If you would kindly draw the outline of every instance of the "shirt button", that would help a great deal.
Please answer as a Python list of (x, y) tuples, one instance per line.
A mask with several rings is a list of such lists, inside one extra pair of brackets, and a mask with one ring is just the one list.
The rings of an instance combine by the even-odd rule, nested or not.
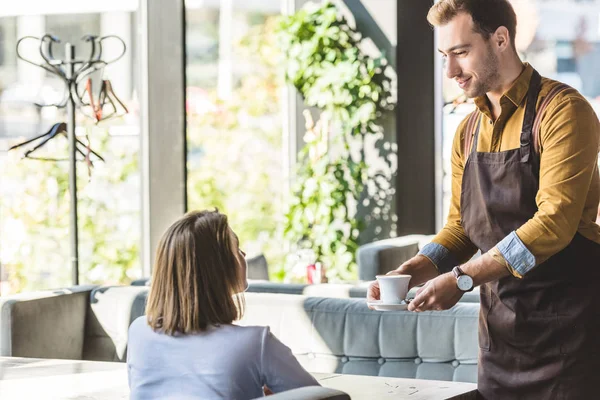
[(494, 123), (493, 122), (490, 118), (489, 123), (490, 125)]
[(422, 359), (420, 357), (416, 357), (418, 358), (415, 358), (414, 363), (418, 365), (422, 363)]
[(381, 365), (382, 365), (387, 361), (383, 358), (379, 358), (378, 360), (378, 364)]

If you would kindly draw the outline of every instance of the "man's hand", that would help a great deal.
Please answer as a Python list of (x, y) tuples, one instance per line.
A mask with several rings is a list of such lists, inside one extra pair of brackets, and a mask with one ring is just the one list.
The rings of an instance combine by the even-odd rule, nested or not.
[(428, 311), (437, 311), (446, 310), (454, 306), (464, 294), (458, 287), (454, 274), (450, 272), (441, 275), (427, 282), (424, 286), (419, 289), (415, 298), (408, 304), (408, 310), (417, 312)]
[[(387, 275), (398, 275), (402, 274), (411, 275), (412, 277), (409, 283), (409, 290), (413, 287), (421, 284), (437, 276), (438, 274), (437, 270), (433, 263), (426, 257), (421, 255), (417, 255), (401, 265), (398, 269), (388, 272)], [(367, 295), (367, 301), (371, 302), (372, 301), (380, 300), (380, 289), (377, 281), (374, 281), (369, 284)]]

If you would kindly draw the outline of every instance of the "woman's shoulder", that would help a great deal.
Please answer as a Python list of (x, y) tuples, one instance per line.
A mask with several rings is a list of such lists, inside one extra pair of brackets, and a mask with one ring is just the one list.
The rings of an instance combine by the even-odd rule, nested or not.
[(147, 317), (144, 315), (135, 319), (130, 325), (129, 330), (143, 329), (144, 327), (150, 328), (147, 321)]
[(131, 337), (135, 337), (139, 338), (141, 336), (146, 336), (154, 332), (148, 323), (146, 316), (145, 315), (137, 318), (131, 323), (129, 327), (128, 334)]
[(267, 326), (254, 326), (250, 325), (246, 326), (234, 324), (230, 324), (228, 325), (224, 325), (220, 327), (222, 329), (233, 334), (248, 337), (261, 337), (267, 336), (271, 329)]
[[(224, 324), (217, 326), (210, 326), (207, 330), (196, 335), (175, 335), (176, 337), (183, 336), (196, 336), (200, 339), (206, 339), (213, 336), (215, 334), (219, 337), (223, 336), (228, 337), (233, 340), (231, 343), (240, 342), (245, 342), (257, 340), (263, 342), (268, 335), (269, 337), (270, 329), (268, 326), (246, 326), (234, 324)], [(140, 316), (131, 323), (129, 329), (129, 336), (142, 336), (151, 333), (155, 333), (148, 323), (146, 316)]]
[(225, 334), (222, 336), (228, 337), (228, 341), (231, 343), (235, 343), (241, 347), (252, 345), (253, 348), (262, 349), (271, 335), (269, 326), (245, 326), (234, 324), (229, 325), (225, 325), (220, 328)]

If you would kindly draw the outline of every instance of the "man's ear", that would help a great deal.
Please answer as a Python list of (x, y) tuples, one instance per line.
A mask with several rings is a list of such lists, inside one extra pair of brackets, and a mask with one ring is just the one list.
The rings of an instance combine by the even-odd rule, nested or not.
[(491, 38), (493, 44), (498, 50), (503, 51), (511, 47), (511, 41), (510, 34), (507, 28), (503, 26), (499, 26)]

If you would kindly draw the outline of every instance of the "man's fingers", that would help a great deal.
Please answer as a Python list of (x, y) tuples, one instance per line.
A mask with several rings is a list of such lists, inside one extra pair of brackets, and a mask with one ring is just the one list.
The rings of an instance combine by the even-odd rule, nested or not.
[(415, 295), (417, 296), (425, 290), (427, 286), (427, 284), (425, 284), (425, 285), (421, 287), (417, 290)]
[[(378, 283), (375, 281), (369, 285), (367, 293), (367, 302), (376, 301), (380, 299), (380, 291)], [(370, 307), (368, 308), (372, 309), (374, 308)]]
[(435, 310), (436, 308), (435, 304), (435, 300), (431, 297), (429, 297), (425, 299), (419, 304), (415, 305), (415, 311), (417, 312), (421, 312)]
[(370, 301), (379, 300), (380, 296), (380, 290), (378, 285), (375, 281), (369, 285), (368, 289), (367, 298)]
[(424, 290), (425, 287), (421, 288), (421, 290), (420, 288), (415, 297), (409, 304), (408, 309), (411, 311), (419, 311), (421, 306), (425, 303), (429, 296), (428, 295), (428, 291)]

